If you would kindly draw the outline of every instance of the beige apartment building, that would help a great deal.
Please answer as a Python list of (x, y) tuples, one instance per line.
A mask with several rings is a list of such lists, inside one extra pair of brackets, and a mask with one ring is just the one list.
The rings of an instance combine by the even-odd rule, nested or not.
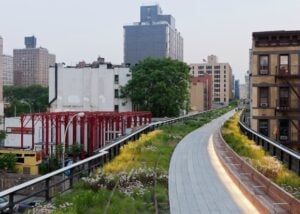
[(212, 106), (212, 79), (211, 75), (207, 74), (206, 74), (195, 77), (191, 77), (190, 82), (189, 92), (190, 96), (190, 110), (193, 111), (200, 112), (208, 110), (210, 110)]
[(287, 145), (294, 146), (298, 146), (300, 139), (300, 73), (300, 31), (271, 31), (267, 32), (254, 32), (253, 37), (251, 63), (252, 70), (251, 79), (252, 88), (251, 95), (251, 127), (256, 131)]
[(233, 98), (232, 89), (232, 69), (229, 63), (219, 63), (216, 55), (211, 55), (202, 63), (193, 63), (189, 65), (190, 69), (190, 75), (193, 76), (200, 76), (204, 74), (210, 74), (212, 77), (212, 83), (213, 81), (212, 88), (212, 97), (213, 107), (215, 107), (219, 105), (228, 105), (230, 100)]
[(36, 41), (35, 37), (25, 37), (25, 41), (26, 47), (25, 49), (15, 49), (13, 52), (13, 63), (14, 77), (13, 77), (15, 85), (19, 85), (28, 86), (33, 84), (37, 84), (45, 86), (48, 86), (49, 78), (49, 67), (54, 66), (55, 62), (55, 55), (49, 53), (47, 49), (42, 47), (36, 48)]

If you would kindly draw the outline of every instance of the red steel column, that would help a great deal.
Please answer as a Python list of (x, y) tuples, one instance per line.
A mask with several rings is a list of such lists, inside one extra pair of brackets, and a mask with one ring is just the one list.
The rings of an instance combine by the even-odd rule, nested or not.
[(62, 139), (62, 141), (65, 145), (64, 144), (65, 148), (65, 152), (67, 152), (69, 147), (69, 134), (67, 128), (67, 126), (69, 122), (69, 115), (67, 114), (68, 115), (64, 115), (64, 131), (63, 136), (65, 136), (65, 139)]
[(77, 143), (77, 117), (74, 117), (73, 120), (73, 135), (72, 139), (73, 141), (73, 145), (76, 145)]
[(86, 158), (85, 157), (84, 150), (85, 146), (84, 148), (85, 141), (84, 143), (85, 135), (85, 121), (84, 123), (85, 119), (85, 115), (83, 118), (80, 118), (80, 143), (82, 147), (81, 158), (82, 159)]
[(24, 123), (23, 125), (24, 121), (24, 115), (22, 114), (20, 119), (21, 121), (21, 149), (25, 148), (24, 147), (24, 132), (23, 134), (24, 130)]
[(32, 150), (34, 150), (34, 142), (35, 128), (34, 118), (34, 114), (31, 115), (32, 125)]
[(49, 155), (49, 118), (47, 114), (45, 115), (46, 119), (46, 125), (45, 123), (46, 129), (46, 155)]

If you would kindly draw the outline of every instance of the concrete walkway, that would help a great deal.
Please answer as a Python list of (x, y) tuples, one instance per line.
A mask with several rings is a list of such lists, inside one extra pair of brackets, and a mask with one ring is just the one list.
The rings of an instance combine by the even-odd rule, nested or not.
[(212, 135), (218, 131), (219, 126), (231, 116), (234, 112), (232, 111), (216, 119), (211, 122), (187, 135), (177, 146), (172, 156), (169, 171), (169, 187), (170, 209), (172, 214), (183, 214), (216, 213), (257, 213), (256, 209), (253, 206), (245, 197), (233, 183), (220, 164), (212, 145)]

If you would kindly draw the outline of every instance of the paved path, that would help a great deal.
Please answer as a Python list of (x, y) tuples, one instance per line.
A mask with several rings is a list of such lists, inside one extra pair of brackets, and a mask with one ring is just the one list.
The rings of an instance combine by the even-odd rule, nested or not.
[(219, 158), (213, 157), (214, 149), (209, 141), (212, 141), (212, 134), (216, 132), (221, 124), (233, 114), (233, 111), (216, 119), (211, 122), (187, 135), (177, 146), (172, 156), (169, 171), (169, 193), (171, 214), (179, 214), (220, 213), (251, 213), (256, 212), (254, 208), (242, 194), (238, 195), (232, 192), (233, 183), (228, 183), (229, 177), (225, 183), (223, 177), (228, 176), (225, 172), (221, 175), (222, 179), (220, 179), (220, 172), (221, 164), (216, 165), (214, 160)]

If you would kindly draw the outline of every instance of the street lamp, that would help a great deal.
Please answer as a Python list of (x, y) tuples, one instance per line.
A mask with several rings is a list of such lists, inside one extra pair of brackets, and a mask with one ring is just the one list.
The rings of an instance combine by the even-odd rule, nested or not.
[(77, 117), (82, 117), (86, 114), (84, 112), (81, 112), (74, 114), (70, 119), (65, 129), (63, 140), (64, 140), (64, 144), (62, 144), (62, 168), (64, 168), (64, 159), (65, 157), (64, 158), (65, 149), (66, 135), (67, 137), (68, 128), (69, 128), (71, 123), (74, 118), (74, 117), (79, 116)]
[(30, 113), (32, 113), (31, 108), (31, 104), (25, 100), (20, 100), (20, 103), (27, 104), (29, 107)]

